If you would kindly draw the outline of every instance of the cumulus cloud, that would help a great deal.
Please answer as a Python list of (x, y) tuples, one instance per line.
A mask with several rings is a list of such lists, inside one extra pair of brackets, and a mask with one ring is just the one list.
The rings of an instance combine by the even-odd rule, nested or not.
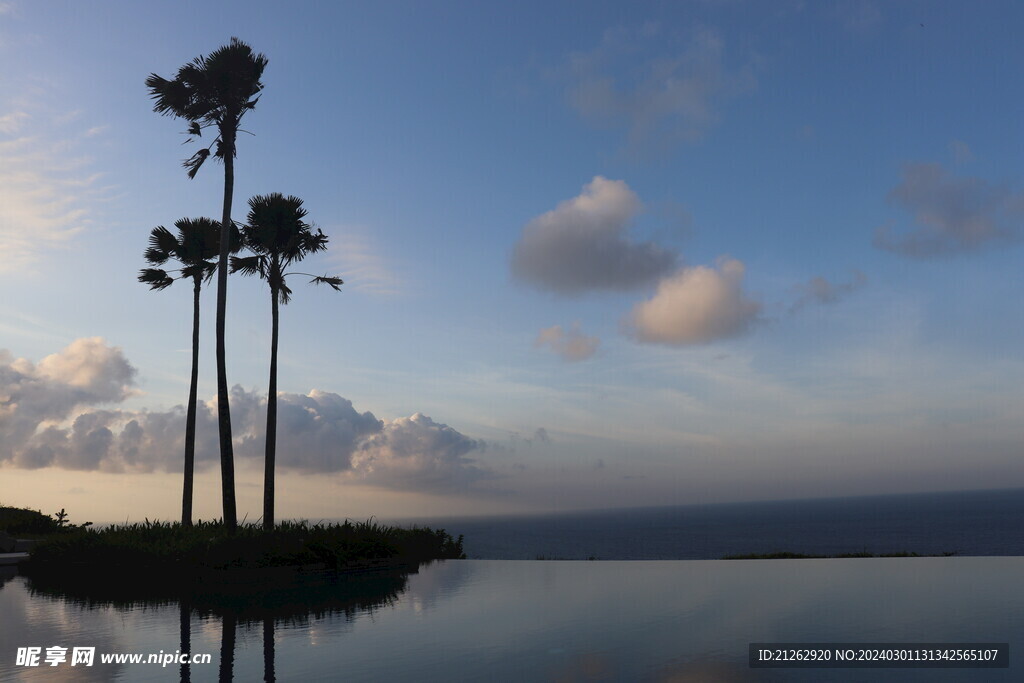
[(595, 353), (600, 341), (597, 337), (590, 337), (581, 332), (579, 322), (574, 322), (568, 331), (563, 330), (562, 325), (557, 325), (541, 330), (535, 342), (536, 347), (547, 347), (567, 361), (578, 361), (587, 359)]
[(798, 298), (791, 308), (791, 312), (795, 312), (811, 304), (832, 304), (865, 285), (867, 281), (866, 275), (858, 270), (854, 270), (851, 280), (841, 283), (834, 283), (821, 276), (812, 277), (808, 282), (800, 284), (796, 287)]
[(632, 242), (626, 235), (627, 226), (642, 207), (638, 198), (624, 181), (609, 180), (597, 175), (578, 196), (562, 202), (554, 209), (535, 218), (525, 225), (512, 257), (512, 272), (516, 277), (535, 286), (562, 294), (574, 294), (597, 289), (628, 289), (649, 284), (673, 268), (678, 260), (674, 253), (651, 243)]
[(725, 42), (715, 30), (704, 27), (693, 30), (685, 46), (657, 53), (650, 52), (665, 45), (666, 41), (658, 24), (649, 23), (637, 29), (618, 29), (607, 31), (601, 45), (592, 51), (572, 53), (568, 68), (570, 82), (567, 94), (570, 104), (585, 118), (599, 124), (624, 126), (628, 132), (628, 145), (633, 152), (655, 149), (663, 150), (668, 145), (699, 140), (717, 120), (717, 108), (720, 103), (756, 87), (755, 66), (752, 62), (733, 68), (725, 63)]
[(413, 490), (462, 488), (478, 480), (493, 476), (490, 472), (476, 465), (474, 460), (466, 457), (471, 451), (482, 449), (483, 444), (464, 435), (446, 425), (437, 423), (427, 416), (417, 413), (410, 417), (397, 419), (385, 424), (383, 430), (362, 442), (352, 455), (351, 468), (353, 476), (366, 483)]
[(891, 190), (888, 196), (889, 201), (913, 213), (916, 228), (902, 235), (895, 235), (889, 225), (877, 228), (874, 238), (874, 246), (905, 256), (915, 258), (932, 258), (974, 251), (986, 246), (1012, 242), (1019, 237), (1021, 220), (1024, 216), (1024, 193), (1011, 191), (1005, 187), (992, 185), (982, 179), (970, 177), (954, 178), (938, 163), (917, 163), (904, 166), (902, 181)]
[[(125, 400), (131, 393), (136, 371), (117, 347), (108, 346), (101, 337), (78, 339), (60, 352), (46, 357), (37, 364), (22, 358), (14, 359), (8, 351), (0, 351), (0, 438), (0, 460), (12, 459), (15, 445), (21, 444), (34, 435), (37, 429), (67, 419), (76, 408)], [(56, 447), (56, 443), (51, 433), (40, 446)]]
[[(35, 364), (0, 351), (0, 462), (23, 468), (59, 467), (67, 469), (118, 472), (180, 471), (183, 454), (186, 413), (183, 405), (164, 411), (96, 409), (95, 405), (122, 401), (130, 394), (135, 372), (119, 350), (97, 338), (81, 340)], [(492, 475), (490, 470), (476, 464), (469, 454), (483, 451), (486, 445), (422, 414), (390, 421), (377, 419), (371, 412), (357, 412), (352, 402), (334, 393), (314, 390), (306, 394), (278, 393), (278, 465), (281, 469), (310, 474), (329, 474), (372, 485), (412, 490), (455, 490)], [(266, 396), (235, 386), (230, 394), (236, 454), (241, 459), (260, 460), (264, 454)], [(216, 401), (197, 402), (196, 467), (213, 466), (219, 459)]]
[(746, 266), (738, 260), (725, 258), (720, 260), (717, 268), (702, 266), (686, 267), (661, 281), (653, 297), (636, 305), (633, 309), (628, 322), (634, 337), (641, 342), (680, 345), (701, 344), (738, 335), (746, 331), (756, 318), (761, 306), (746, 296), (741, 288)]

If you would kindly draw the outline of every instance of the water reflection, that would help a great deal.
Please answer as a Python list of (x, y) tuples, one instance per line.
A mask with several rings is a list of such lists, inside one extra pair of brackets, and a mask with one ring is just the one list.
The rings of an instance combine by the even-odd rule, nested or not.
[(95, 645), (98, 652), (149, 652), (178, 650), (212, 655), (211, 663), (174, 666), (106, 665), (88, 670), (46, 671), (79, 680), (152, 680), (213, 681), (352, 680), (723, 681), (1019, 681), (1019, 670), (999, 670), (751, 670), (746, 661), (749, 642), (1010, 642), (1012, 658), (1024, 635), (1024, 557), (724, 562), (719, 561), (619, 562), (455, 561), (437, 563), (412, 573), (374, 574), (246, 593), (241, 588), (193, 593), (183, 598), (139, 597), (45, 585), (19, 577), (0, 588), (0, 680), (36, 680), (15, 667), (7, 645)]
[[(340, 617), (347, 621), (381, 607), (394, 604), (406, 589), (409, 574), (417, 572), (416, 567), (342, 575), (326, 573), (290, 580), (278, 586), (261, 585), (257, 591), (244, 583), (201, 587), (185, 595), (173, 596), (145, 583), (111, 583), (99, 584), (77, 581), (72, 577), (57, 581), (52, 578), (22, 578), (30, 598), (21, 615), (6, 613), (12, 625), (20, 615), (29, 623), (29, 632), (40, 632), (36, 612), (50, 612), (55, 606), (76, 608), (91, 613), (114, 612), (129, 613), (153, 610), (165, 615), (172, 607), (177, 613), (179, 641), (178, 653), (200, 653), (200, 647), (194, 649), (193, 626), (196, 622), (208, 632), (210, 624), (219, 625), (219, 650), (214, 658), (218, 681), (251, 680), (250, 675), (236, 675), (235, 668), (239, 630), (258, 626), (262, 632), (263, 662), (262, 681), (276, 681), (275, 659), (276, 631), (280, 629), (304, 629), (312, 635), (312, 621)], [(191, 683), (195, 672), (208, 681), (213, 667), (179, 663), (179, 681)], [(79, 669), (73, 672), (84, 676), (73, 680), (87, 680), (90, 673), (98, 680), (121, 678), (121, 673), (111, 674), (111, 665), (103, 665), (102, 672)], [(72, 643), (82, 634), (48, 634), (47, 638), (35, 637), (31, 642)], [(0, 576), (0, 586), (18, 576), (16, 569), (5, 567)], [(96, 652), (122, 652), (125, 647), (100, 642)], [(143, 680), (137, 666), (129, 674), (130, 680)], [(0, 627), (5, 645), (10, 634)], [(3, 665), (8, 662), (0, 662), (0, 679), (5, 679)], [(90, 634), (90, 647), (95, 638)], [(201, 642), (210, 642), (207, 636)]]

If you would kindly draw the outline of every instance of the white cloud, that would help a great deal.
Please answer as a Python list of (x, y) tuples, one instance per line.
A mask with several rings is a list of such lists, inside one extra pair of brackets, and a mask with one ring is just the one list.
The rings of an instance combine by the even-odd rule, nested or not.
[[(57, 467), (66, 469), (117, 472), (180, 471), (183, 456), (186, 410), (180, 405), (166, 411), (132, 411), (94, 408), (100, 404), (121, 402), (131, 394), (135, 371), (118, 348), (107, 346), (101, 338), (79, 339), (62, 351), (35, 364), (0, 351), (0, 462), (23, 468)], [(341, 476), (354, 482), (405, 490), (456, 490), (493, 475), (468, 455), (485, 449), (485, 444), (419, 413), (407, 418), (381, 421), (370, 412), (358, 413), (349, 400), (333, 393), (314, 390), (307, 394), (278, 393), (278, 467), (283, 471)], [(264, 455), (267, 397), (235, 386), (230, 394), (236, 456), (242, 461), (260, 461)], [(220, 459), (215, 400), (197, 403), (196, 436), (196, 464), (199, 469), (213, 465)]]
[(362, 442), (352, 456), (351, 476), (365, 483), (412, 490), (446, 490), (463, 488), (478, 480), (493, 477), (489, 471), (476, 465), (474, 460), (466, 457), (471, 451), (483, 449), (483, 444), (464, 435), (446, 425), (437, 423), (427, 416), (417, 413), (410, 417), (397, 419), (385, 424), (382, 431)]
[(512, 257), (512, 272), (519, 279), (544, 289), (564, 294), (575, 294), (594, 289), (628, 289), (649, 284), (673, 268), (677, 259), (675, 254), (654, 244), (631, 242), (625, 234), (629, 224), (642, 207), (638, 198), (625, 182), (596, 176), (576, 197), (559, 203), (556, 208), (533, 219), (525, 225)]
[(654, 296), (634, 307), (629, 320), (632, 334), (641, 342), (675, 345), (701, 344), (738, 335), (746, 331), (756, 318), (760, 308), (759, 304), (747, 298), (741, 289), (746, 266), (736, 259), (721, 259), (717, 269), (703, 266), (687, 267), (661, 281)]
[(563, 330), (562, 325), (557, 325), (541, 330), (535, 341), (535, 347), (547, 347), (567, 361), (577, 361), (584, 360), (594, 355), (601, 341), (596, 337), (587, 336), (581, 332), (579, 322), (574, 322), (568, 331)]
[(902, 235), (894, 235), (889, 225), (878, 228), (873, 239), (876, 247), (914, 258), (931, 258), (975, 251), (985, 246), (1013, 242), (1019, 237), (1021, 221), (1024, 217), (1024, 193), (1011, 191), (1005, 187), (992, 185), (981, 179), (972, 177), (954, 178), (940, 165), (933, 163), (915, 163), (904, 166), (902, 181), (889, 192), (888, 200), (913, 213), (916, 229)]
[[(334, 393), (312, 390), (308, 395), (285, 393), (278, 393), (278, 461), (282, 467), (308, 472), (328, 473), (349, 470), (352, 455), (367, 439), (381, 432), (385, 424), (369, 412), (360, 413), (354, 409), (352, 402)], [(266, 410), (266, 397), (237, 388), (232, 392), (231, 413), (236, 438), (239, 442), (238, 452), (241, 457), (262, 458), (264, 453)]]
[(635, 152), (650, 149), (662, 150), (668, 145), (699, 140), (716, 121), (718, 104), (756, 87), (753, 62), (733, 69), (726, 65), (724, 41), (716, 31), (703, 27), (693, 30), (685, 47), (670, 53), (643, 54), (653, 47), (663, 46), (664, 38), (658, 24), (649, 23), (637, 29), (617, 29), (606, 32), (601, 46), (589, 52), (578, 52), (571, 55), (568, 70), (570, 75), (569, 102), (584, 117), (599, 124), (622, 125), (628, 129), (628, 146)]
[[(30, 458), (29, 464), (45, 456), (43, 451), (18, 451), (35, 439), (34, 446), (51, 450), (55, 459), (59, 455), (54, 449), (61, 445), (52, 426), (69, 418), (77, 408), (106, 403), (119, 402), (131, 395), (136, 371), (128, 362), (119, 348), (106, 345), (103, 338), (80, 338), (60, 352), (43, 358), (37, 365), (26, 359), (13, 359), (7, 351), (0, 351), (0, 461), (13, 459), (20, 453), (22, 458)], [(34, 437), (41, 427), (39, 438)]]

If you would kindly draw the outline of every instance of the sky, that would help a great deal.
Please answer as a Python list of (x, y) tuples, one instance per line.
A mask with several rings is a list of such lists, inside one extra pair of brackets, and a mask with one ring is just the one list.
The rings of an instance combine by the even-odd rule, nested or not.
[[(237, 36), (268, 57), (263, 94), (239, 135), (233, 218), (244, 221), (248, 197), (273, 192), (296, 195), (331, 242), (296, 270), (343, 277), (341, 293), (291, 277), (294, 298), (281, 310), (277, 516), (313, 519), (460, 515), (1024, 487), (1023, 127), (1021, 5), (1010, 2), (829, 2), (713, 0), (678, 2), (93, 3), (4, 0), (0, 16), (0, 503), (69, 513), (73, 522), (175, 519), (180, 513), (184, 412), (189, 383), (192, 296), (185, 282), (154, 292), (136, 280), (151, 229), (186, 217), (221, 216), (222, 166), (209, 161), (191, 181), (180, 164), (199, 147), (185, 144), (185, 122), (154, 113), (144, 82), (151, 72), (165, 77)], [(240, 518), (259, 518), (271, 325), (269, 291), (261, 280), (229, 278), (227, 336)], [(206, 520), (220, 515), (211, 285), (202, 306), (195, 515)]]

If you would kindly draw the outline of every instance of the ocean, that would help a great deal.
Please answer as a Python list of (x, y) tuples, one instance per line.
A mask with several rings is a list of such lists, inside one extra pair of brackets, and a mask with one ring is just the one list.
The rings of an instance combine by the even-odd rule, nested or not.
[(465, 552), (470, 559), (529, 559), (666, 560), (717, 559), (730, 555), (786, 551), (810, 555), (830, 555), (864, 552), (879, 554), (908, 552), (924, 555), (995, 556), (1024, 555), (1024, 489), (934, 493), (773, 502), (656, 507), (514, 516), (416, 520), (432, 526), (440, 526), (456, 536), (463, 535)]

